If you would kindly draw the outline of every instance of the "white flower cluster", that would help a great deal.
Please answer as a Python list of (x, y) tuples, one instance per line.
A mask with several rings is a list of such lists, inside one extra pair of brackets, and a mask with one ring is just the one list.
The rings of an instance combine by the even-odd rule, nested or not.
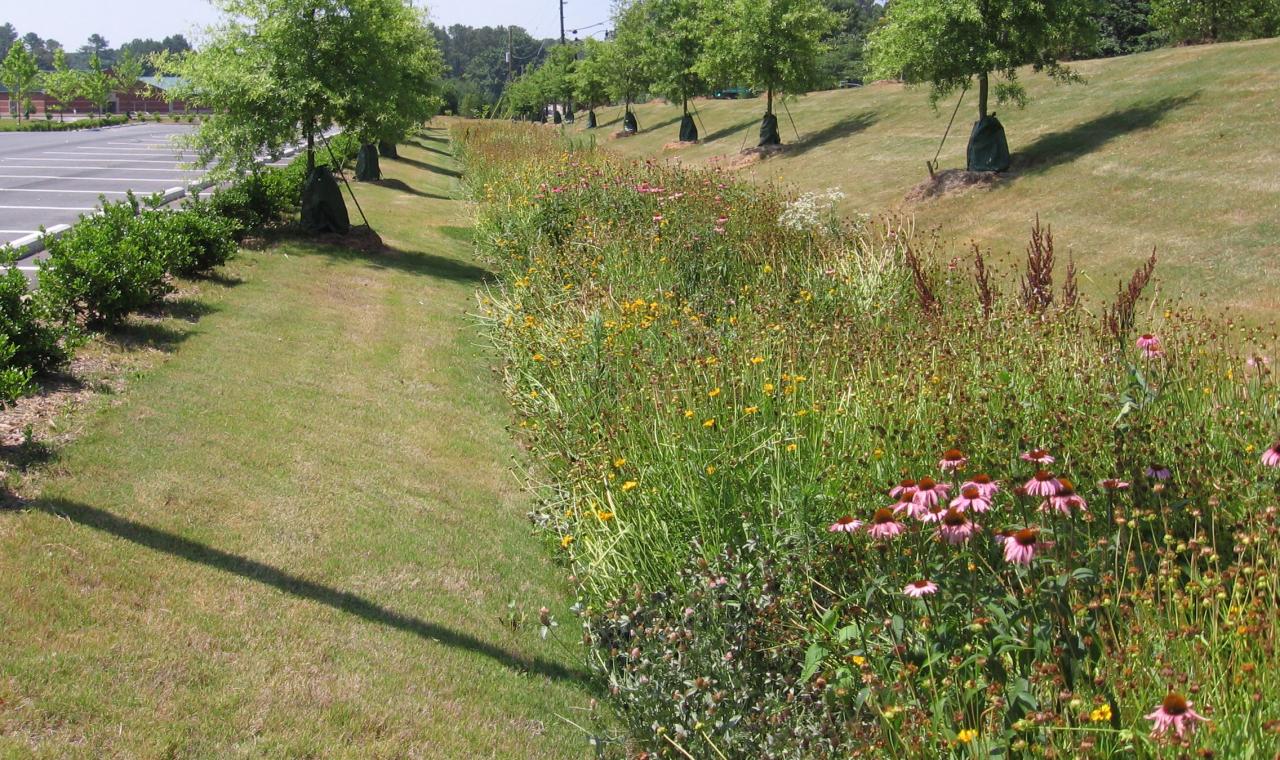
[(802, 231), (815, 229), (824, 221), (824, 217), (831, 212), (837, 202), (846, 196), (839, 188), (832, 187), (822, 192), (805, 193), (787, 205), (778, 220), (780, 224), (788, 228)]

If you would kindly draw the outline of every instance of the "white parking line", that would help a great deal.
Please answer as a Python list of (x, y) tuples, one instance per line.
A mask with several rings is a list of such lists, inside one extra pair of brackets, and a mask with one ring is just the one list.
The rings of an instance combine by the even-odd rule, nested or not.
[(69, 179), (78, 181), (87, 180), (122, 182), (171, 182), (176, 180), (169, 178), (130, 178), (108, 177), (94, 177), (71, 175), (50, 175), (0, 174), (0, 178), (46, 179)]
[[(81, 154), (76, 152), (62, 151), (45, 151), (45, 155), (59, 155), (82, 156), (80, 159), (42, 159), (36, 158), (31, 160), (66, 161), (77, 161), (86, 160), (96, 162), (105, 162), (120, 163), (124, 162), (149, 163), (160, 163), (173, 164), (180, 163), (179, 159), (162, 160), (148, 159), (136, 159), (130, 158), (119, 161), (112, 161), (106, 158), (84, 158), (85, 154)], [(114, 155), (112, 154), (101, 154), (104, 155)]]
[(35, 234), (39, 230), (10, 230), (0, 229), (0, 234)]
[(78, 211), (93, 211), (97, 207), (61, 207), (39, 206), (11, 205), (0, 205), (0, 209), (40, 210), (55, 210)]
[[(85, 166), (84, 169), (94, 171), (105, 171), (122, 168), (126, 168), (132, 172), (159, 172), (173, 174), (199, 174), (201, 170), (189, 169), (163, 169), (143, 167), (93, 167)], [(41, 169), (46, 171), (61, 168), (60, 166), (38, 166), (14, 164), (3, 164), (0, 168), (9, 169)], [(77, 175), (66, 175), (66, 178), (73, 178)]]
[(126, 155), (131, 156), (136, 154), (149, 155), (163, 154), (182, 155), (190, 155), (195, 152), (170, 149), (142, 149), (122, 148), (94, 149), (80, 148), (75, 150), (77, 155)]
[(0, 188), (0, 193), (9, 192), (45, 193), (56, 194), (93, 194), (97, 195), (106, 194), (118, 194), (123, 195), (128, 191), (99, 190), (78, 190), (70, 189), (66, 190), (56, 189), (20, 188)]

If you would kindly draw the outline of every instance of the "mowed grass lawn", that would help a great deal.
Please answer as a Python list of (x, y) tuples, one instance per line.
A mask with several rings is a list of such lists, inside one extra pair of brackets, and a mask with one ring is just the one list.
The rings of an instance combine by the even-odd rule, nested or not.
[[(198, 299), (208, 313), (193, 324), (175, 320), (172, 356), (88, 417), (84, 434), (48, 463), (37, 495), (19, 509), (0, 512), (0, 757), (353, 757), (489, 758), (580, 757), (589, 754), (587, 737), (557, 716), (589, 726), (590, 691), (570, 654), (538, 636), (537, 610), (544, 603), (556, 612), (570, 645), (576, 637), (561, 577), (523, 518), (528, 505), (510, 468), (518, 452), (505, 428), (509, 413), (467, 311), (487, 273), (469, 259), (465, 206), (453, 199), (457, 170), (440, 130), (383, 162), (387, 182), (356, 187), (375, 228), (394, 251), (367, 253), (294, 242), (243, 255), (227, 269), (231, 283), (207, 283)], [(512, 600), (523, 625), (504, 625)]]
[[(1062, 86), (1025, 71), (1030, 103), (1025, 109), (995, 106), (1014, 154), (1014, 168), (999, 186), (920, 203), (903, 202), (909, 190), (928, 176), (924, 161), (933, 158), (956, 102), (955, 95), (929, 108), (926, 91), (883, 82), (858, 89), (815, 93), (788, 101), (790, 116), (779, 108), (781, 134), (789, 150), (738, 173), (805, 191), (839, 187), (848, 195), (839, 208), (847, 214), (900, 211), (914, 215), (920, 228), (940, 228), (946, 256), (968, 256), (969, 240), (1020, 256), (1036, 214), (1053, 226), (1060, 256), (1072, 252), (1089, 282), (1082, 283), (1092, 295), (1113, 295), (1118, 277), (1127, 277), (1154, 246), (1160, 254), (1158, 272), (1165, 296), (1184, 296), (1211, 310), (1223, 305), (1254, 319), (1269, 319), (1280, 303), (1280, 76), (1280, 39), (1169, 49), (1125, 57), (1072, 64), (1087, 83)], [(679, 107), (656, 102), (638, 107), (641, 135), (613, 140), (622, 108), (601, 109), (597, 139), (614, 150), (636, 157), (664, 157), (700, 164), (724, 163), (755, 142), (764, 98), (737, 101), (697, 101), (704, 143), (691, 148), (665, 149), (678, 135)], [(939, 160), (942, 168), (961, 168), (977, 102), (972, 91), (966, 97)], [(583, 119), (572, 129), (585, 132)]]

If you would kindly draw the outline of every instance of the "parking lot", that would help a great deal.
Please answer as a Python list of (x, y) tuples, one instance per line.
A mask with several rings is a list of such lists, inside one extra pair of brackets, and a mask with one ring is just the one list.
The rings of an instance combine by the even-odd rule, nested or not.
[(128, 190), (144, 195), (184, 186), (200, 178), (203, 172), (182, 168), (192, 155), (175, 149), (170, 139), (191, 129), (184, 125), (145, 124), (60, 133), (0, 133), (0, 246), (54, 224), (69, 224), (98, 207), (100, 196), (110, 200), (123, 200)]

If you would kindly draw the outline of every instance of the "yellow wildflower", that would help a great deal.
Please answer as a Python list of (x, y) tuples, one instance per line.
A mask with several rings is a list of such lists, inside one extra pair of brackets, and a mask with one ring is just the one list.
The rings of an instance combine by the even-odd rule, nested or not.
[(978, 737), (978, 732), (973, 729), (966, 729), (958, 732), (956, 741), (960, 744), (968, 744)]
[(708, 465), (705, 469), (707, 475), (709, 476), (714, 475), (717, 469), (714, 465)]
[(597, 510), (596, 515), (599, 520), (603, 522), (606, 522), (614, 518), (614, 513), (609, 511)]
[(561, 542), (560, 542), (563, 549), (568, 549), (575, 539), (572, 535), (566, 535), (562, 537)]
[(638, 486), (638, 482), (633, 480), (624, 482), (622, 489), (624, 492), (632, 490)]
[(753, 365), (757, 365), (763, 362), (764, 358), (761, 356), (755, 356), (750, 360)]
[(702, 423), (704, 428), (712, 428), (715, 426), (716, 422), (714, 418), (708, 418)]
[(1090, 712), (1090, 720), (1093, 722), (1109, 722), (1112, 717), (1112, 711), (1109, 704), (1103, 704)]
[(715, 387), (708, 392), (708, 396), (711, 398), (717, 398), (721, 393), (721, 387)]

